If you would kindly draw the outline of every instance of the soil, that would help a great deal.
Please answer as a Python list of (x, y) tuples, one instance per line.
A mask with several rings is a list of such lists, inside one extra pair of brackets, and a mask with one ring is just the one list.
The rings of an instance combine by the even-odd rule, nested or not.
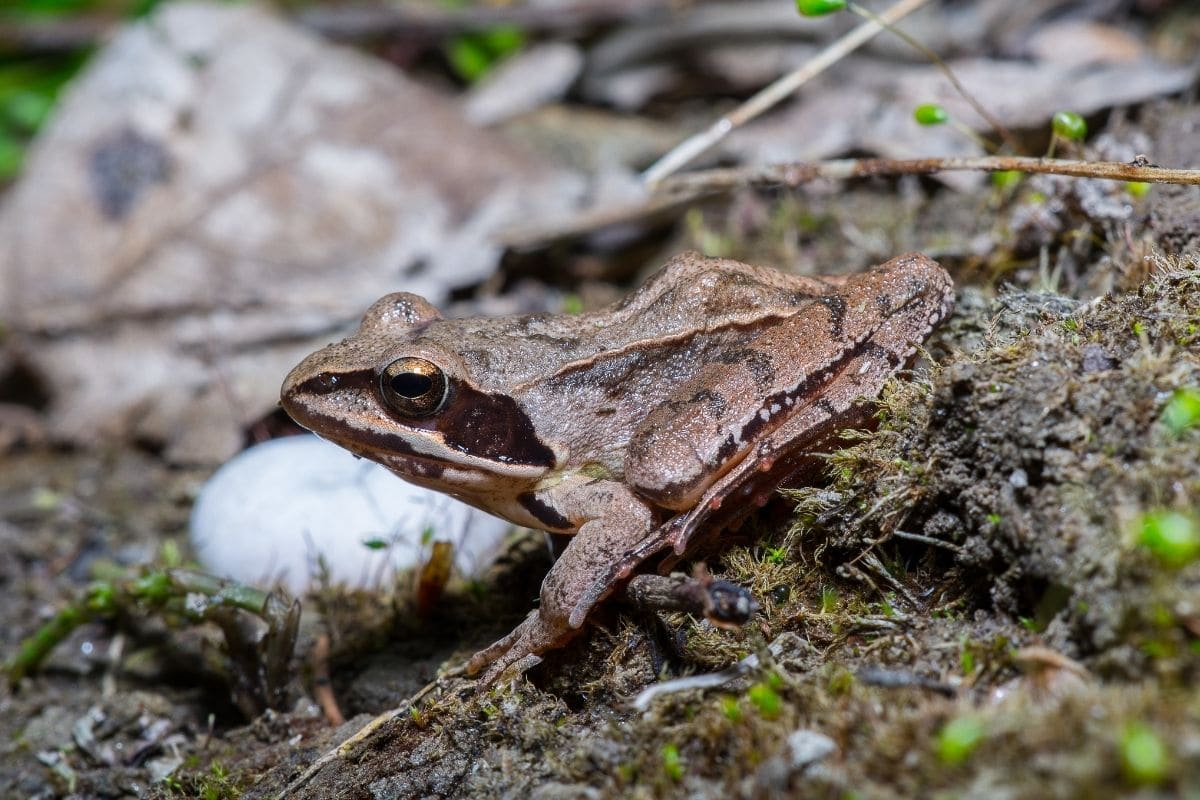
[[(307, 599), (285, 706), (248, 719), (229, 699), (238, 675), (224, 656), (221, 632), (131, 600), (107, 619), (80, 625), (17, 687), (0, 692), (0, 797), (496, 797), (986, 797), (1178, 796), (1200, 783), (1200, 560), (1156, 547), (1153, 528), (1174, 513), (1200, 539), (1200, 423), (1179, 423), (1172, 409), (1200, 389), (1200, 252), (1197, 189), (1154, 188), (1140, 196), (1121, 186), (1071, 179), (1028, 179), (1011, 191), (984, 185), (968, 195), (918, 181), (856, 183), (836, 195), (749, 194), (703, 208), (663, 251), (698, 245), (746, 260), (784, 264), (805, 253), (848, 270), (876, 259), (850, 231), (871, 230), (890, 252), (920, 248), (939, 258), (959, 281), (959, 306), (911, 375), (893, 381), (880, 399), (877, 429), (854, 434), (830, 459), (827, 484), (793, 490), (704, 557), (714, 575), (751, 588), (764, 610), (749, 626), (731, 633), (682, 615), (650, 616), (612, 605), (574, 642), (528, 673), (485, 690), (452, 672), (469, 653), (507, 631), (526, 611), (549, 558), (537, 536), (520, 537), (481, 586), (454, 582), (429, 617), (419, 618), (408, 580), (387, 598), (326, 591)], [(7, 454), (0, 479), (0, 651), (8, 654), (97, 577), (186, 562), (186, 510), (206, 471), (180, 469), (137, 447), (73, 451), (31, 445)], [(1179, 130), (1200, 130), (1200, 108), (1178, 105), (1152, 108), (1112, 126), (1107, 136), (1180, 142)], [(664, 693), (639, 711), (632, 698), (661, 678), (716, 671), (754, 654), (760, 665), (717, 687)], [(350, 721), (331, 726), (311, 698), (313, 644), (323, 632), (332, 636), (331, 685)]]

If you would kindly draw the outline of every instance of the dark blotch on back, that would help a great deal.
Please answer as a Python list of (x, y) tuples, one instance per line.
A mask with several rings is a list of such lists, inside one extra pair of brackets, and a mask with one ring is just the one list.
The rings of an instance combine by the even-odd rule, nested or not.
[(705, 389), (695, 393), (690, 399), (689, 403), (698, 404), (704, 403), (709, 414), (714, 418), (720, 418), (726, 413), (728, 406), (726, 399), (720, 394), (710, 389)]
[(831, 320), (831, 332), (834, 337), (840, 339), (843, 335), (843, 324), (846, 307), (846, 303), (843, 297), (835, 295), (829, 295), (816, 298), (816, 302), (822, 303), (828, 309)]
[(893, 371), (901, 366), (901, 360), (899, 354), (873, 341), (869, 341), (864, 343), (858, 348), (858, 352), (869, 357), (877, 359), (886, 362)]
[(472, 455), (506, 463), (549, 467), (554, 465), (554, 455), (552, 450), (540, 442), (532, 422), (511, 397), (483, 393), (459, 381), (452, 381), (452, 397), (446, 408), (436, 419), (436, 429), (442, 434), (447, 445)]
[(570, 520), (565, 517), (556, 510), (542, 501), (533, 492), (526, 492), (519, 495), (517, 499), (520, 505), (528, 511), (533, 517), (546, 526), (547, 530), (571, 530), (573, 526)]
[(745, 349), (727, 351), (720, 354), (717, 359), (718, 363), (729, 364), (742, 364), (752, 373), (757, 389), (765, 391), (772, 386), (775, 380), (775, 371), (771, 357), (761, 351)]

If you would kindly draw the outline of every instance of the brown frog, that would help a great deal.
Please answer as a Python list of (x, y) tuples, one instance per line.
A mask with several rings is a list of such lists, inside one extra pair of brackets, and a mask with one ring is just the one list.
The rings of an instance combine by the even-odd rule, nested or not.
[(844, 429), (864, 422), (884, 381), (905, 364), (953, 306), (953, 283), (942, 268), (922, 254), (905, 254), (862, 274), (823, 278), (791, 276), (771, 269), (687, 253), (677, 256), (622, 302), (595, 313), (446, 320), (423, 298), (407, 293), (388, 294), (367, 311), (358, 332), (309, 356), (288, 375), (281, 391), (284, 408), (299, 424), (417, 484), (437, 489), (520, 525), (573, 536), (541, 585), (541, 604), (508, 636), (472, 657), (469, 672), (490, 667), (484, 679), (490, 682), (515, 663), (523, 671), (578, 632), (590, 611), (645, 561), (669, 550), (665, 563), (677, 560), (697, 534), (735, 521), (784, 482), (813, 471), (814, 456)]

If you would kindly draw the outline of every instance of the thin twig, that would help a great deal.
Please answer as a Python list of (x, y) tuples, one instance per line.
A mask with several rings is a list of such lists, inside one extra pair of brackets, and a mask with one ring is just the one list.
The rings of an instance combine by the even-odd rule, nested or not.
[(961, 552), (962, 548), (959, 545), (932, 537), (919, 534), (911, 533), (899, 530), (894, 530), (892, 535), (899, 538), (913, 541), (950, 550), (954, 552)]
[(794, 187), (817, 180), (841, 180), (866, 177), (911, 174), (936, 174), (943, 171), (1022, 172), (1137, 182), (1200, 185), (1200, 170), (1163, 168), (1151, 165), (1141, 158), (1131, 163), (1099, 162), (1006, 156), (986, 156), (965, 158), (881, 159), (848, 159), (761, 166), (752, 166), (696, 171), (672, 177), (658, 184), (649, 197), (632, 200), (620, 206), (585, 210), (565, 220), (539, 226), (521, 226), (505, 229), (496, 238), (502, 245), (518, 250), (534, 249), (622, 225), (665, 222), (699, 198), (745, 187)]
[(331, 652), (330, 636), (326, 633), (322, 633), (317, 638), (310, 658), (313, 676), (313, 695), (320, 706), (328, 723), (335, 728), (345, 722), (345, 718), (341, 711), (332, 687), (329, 664)]
[[(985, 107), (964, 87), (948, 64), (934, 51), (898, 28), (888, 27), (891, 33), (928, 58), (943, 74), (952, 85), (961, 98), (971, 106), (975, 111), (1000, 137), (1011, 151), (1018, 152), (1018, 146), (1016, 140), (1006, 126)], [(851, 2), (847, 8), (868, 19), (878, 18), (873, 11)], [(995, 146), (980, 137), (986, 151), (995, 152)], [(973, 137), (977, 135), (968, 128), (968, 136)]]
[(690, 195), (750, 186), (794, 186), (820, 179), (836, 180), (884, 175), (933, 174), (945, 171), (1023, 172), (1136, 182), (1200, 185), (1200, 170), (1164, 168), (1152, 165), (1140, 158), (1132, 162), (1100, 162), (1008, 156), (986, 156), (909, 159), (847, 159), (697, 171), (674, 177), (656, 187), (661, 193), (673, 196)]
[(419, 691), (393, 709), (383, 712), (368, 722), (347, 738), (315, 760), (296, 778), (285, 789), (281, 797), (292, 797), (300, 789), (310, 782), (314, 776), (329, 764), (346, 759), (353, 753), (358, 746), (375, 735), (388, 724), (400, 718), (407, 717), (428, 694), (462, 675), (464, 670), (460, 667), (450, 670), (431, 681)]
[[(653, 700), (658, 697), (696, 689), (705, 689), (720, 686), (747, 674), (759, 668), (761, 658), (757, 653), (750, 655), (721, 671), (688, 676), (652, 684), (641, 691), (630, 704), (633, 709), (642, 712), (648, 710)], [(772, 658), (778, 659), (788, 646), (793, 646), (798, 637), (792, 633), (783, 633), (766, 648), (766, 653)]]
[(884, 29), (882, 23), (891, 25), (926, 4), (929, 0), (901, 0), (879, 15), (878, 21), (867, 21), (832, 43), (802, 66), (765, 87), (732, 112), (723, 116), (704, 131), (686, 139), (648, 168), (642, 175), (643, 182), (650, 187), (655, 185), (715, 145), (732, 131), (768, 110), (792, 94), (801, 86), (868, 41)]

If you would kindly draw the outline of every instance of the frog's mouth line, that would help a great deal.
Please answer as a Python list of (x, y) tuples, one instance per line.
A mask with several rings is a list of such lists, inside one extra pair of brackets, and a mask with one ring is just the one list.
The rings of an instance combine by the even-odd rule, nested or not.
[(495, 481), (506, 479), (519, 483), (532, 483), (545, 474), (546, 468), (541, 466), (500, 461), (471, 455), (446, 443), (438, 432), (424, 429), (413, 435), (429, 446), (429, 451), (422, 451), (413, 445), (410, 438), (401, 434), (348, 424), (344, 417), (315, 408), (311, 404), (290, 402), (285, 399), (284, 408), (298, 424), (356, 455), (380, 464), (414, 483), (448, 491), (461, 486), (469, 490), (487, 485), (494, 489)]

